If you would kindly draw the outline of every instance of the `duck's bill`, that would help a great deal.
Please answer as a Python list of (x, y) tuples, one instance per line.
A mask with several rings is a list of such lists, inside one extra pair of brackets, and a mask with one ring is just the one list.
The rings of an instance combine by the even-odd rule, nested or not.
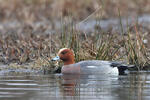
[(56, 61), (61, 59), (60, 58), (59, 56), (54, 57), (56, 58), (52, 58), (52, 61)]

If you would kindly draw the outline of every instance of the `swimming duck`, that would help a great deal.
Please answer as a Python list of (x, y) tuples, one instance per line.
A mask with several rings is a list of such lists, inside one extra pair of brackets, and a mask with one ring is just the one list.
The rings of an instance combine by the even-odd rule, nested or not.
[(77, 63), (75, 63), (74, 53), (73, 50), (72, 50), (68, 48), (63, 48), (59, 50), (58, 55), (57, 57), (56, 55), (56, 57), (52, 59), (52, 61), (61, 60), (63, 61), (64, 65), (62, 66), (61, 73), (66, 74), (113, 74), (118, 75), (118, 74), (120, 75), (125, 74), (125, 70), (129, 69), (127, 68), (129, 67), (121, 62), (114, 61), (110, 61), (94, 60), (89, 60), (81, 61)]

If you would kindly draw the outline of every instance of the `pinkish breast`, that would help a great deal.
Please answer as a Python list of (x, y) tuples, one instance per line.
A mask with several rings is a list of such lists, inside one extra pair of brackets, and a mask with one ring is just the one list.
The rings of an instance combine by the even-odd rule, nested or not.
[(61, 70), (62, 73), (65, 74), (80, 74), (81, 70), (80, 72), (80, 66), (76, 66), (66, 65), (67, 66), (63, 66)]

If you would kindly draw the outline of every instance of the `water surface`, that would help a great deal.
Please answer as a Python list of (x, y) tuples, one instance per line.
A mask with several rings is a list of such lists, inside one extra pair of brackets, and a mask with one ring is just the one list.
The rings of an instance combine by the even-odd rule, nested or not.
[(17, 74), (12, 73), (6, 74), (0, 76), (0, 100), (61, 100), (59, 99), (68, 100), (101, 100), (99, 99), (106, 100), (149, 100), (150, 98), (150, 72), (133, 72), (128, 75), (122, 76), (116, 76), (96, 75), (71, 75), (51, 74), (46, 75), (38, 74), (24, 74), (26, 73), (19, 74), (21, 73)]

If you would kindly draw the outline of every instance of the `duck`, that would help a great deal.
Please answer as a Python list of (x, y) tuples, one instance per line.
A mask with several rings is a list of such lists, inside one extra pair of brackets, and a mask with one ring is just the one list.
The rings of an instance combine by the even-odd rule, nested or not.
[(61, 69), (61, 73), (64, 74), (102, 74), (109, 75), (107, 74), (116, 75), (122, 75), (126, 74), (127, 69), (128, 71), (129, 66), (120, 61), (112, 61), (96, 60), (86, 60), (75, 63), (75, 59), (74, 52), (72, 49), (68, 48), (63, 48), (61, 49), (60, 49), (56, 57), (52, 58), (52, 61), (55, 61), (62, 60), (64, 64)]

